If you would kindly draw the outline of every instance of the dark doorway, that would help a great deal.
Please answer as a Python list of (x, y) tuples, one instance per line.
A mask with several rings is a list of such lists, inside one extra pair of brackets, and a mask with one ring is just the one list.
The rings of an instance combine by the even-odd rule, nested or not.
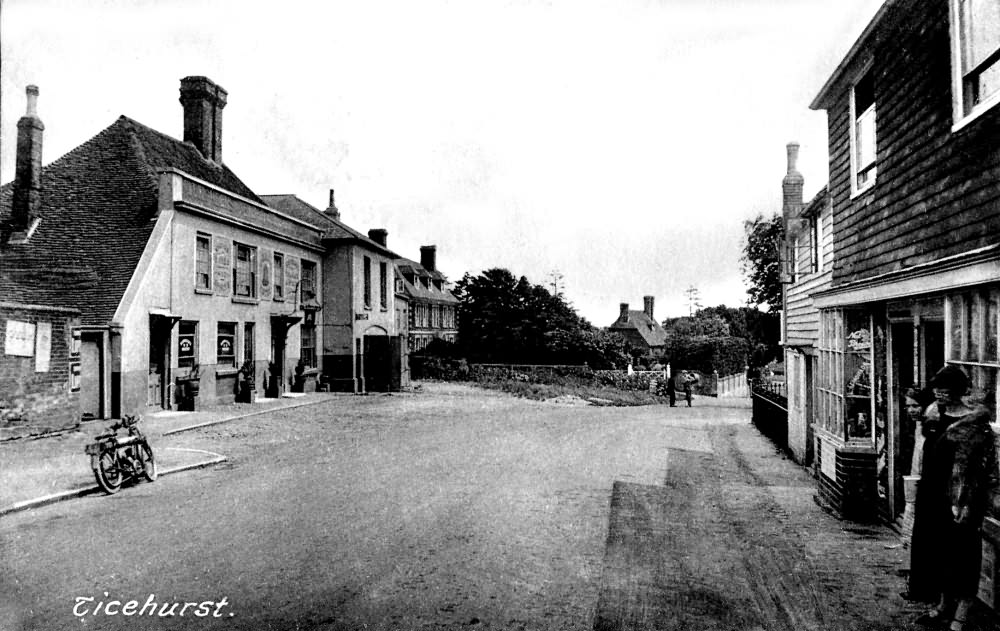
[(934, 374), (944, 366), (945, 361), (944, 350), (944, 322), (937, 320), (923, 320), (921, 324), (921, 341), (920, 354), (922, 362), (921, 369), (923, 376), (923, 386), (927, 383)]
[(368, 335), (364, 337), (364, 374), (366, 390), (373, 392), (385, 392), (389, 391), (391, 368), (390, 337), (383, 335), (379, 336)]
[(147, 405), (167, 410), (170, 406), (168, 383), (170, 378), (170, 348), (170, 335), (173, 323), (170, 319), (150, 316), (149, 350), (148, 387)]
[(894, 503), (895, 513), (900, 513), (905, 506), (903, 483), (903, 476), (910, 475), (915, 438), (915, 427), (906, 414), (905, 395), (907, 388), (916, 383), (915, 366), (915, 332), (912, 322), (891, 323), (891, 364), (893, 379), (891, 386), (891, 395), (894, 402), (894, 410), (891, 421), (894, 451), (894, 497), (898, 500)]
[(272, 320), (271, 331), (271, 360), (265, 396), (273, 398), (280, 397), (285, 390), (284, 383), (285, 344), (287, 328), (281, 320)]

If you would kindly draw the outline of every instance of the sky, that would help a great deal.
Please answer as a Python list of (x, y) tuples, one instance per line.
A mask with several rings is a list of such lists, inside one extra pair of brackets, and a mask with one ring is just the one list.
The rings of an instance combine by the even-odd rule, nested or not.
[(291, 193), (323, 210), (333, 188), (344, 222), (359, 230), (386, 228), (390, 250), (418, 261), (420, 245), (437, 245), (437, 266), (453, 281), (498, 266), (543, 285), (558, 273), (560, 290), (585, 318), (602, 327), (616, 320), (621, 301), (642, 310), (643, 296), (654, 295), (657, 319), (688, 314), (687, 287), (697, 287), (701, 304), (739, 306), (748, 301), (740, 262), (745, 220), (780, 211), (787, 142), (798, 141), (807, 200), (825, 184), (827, 176), (826, 114), (808, 107), (883, 0), (388, 0), (342, 1), (182, 0), (3, 0), (0, 9), (0, 180), (13, 180), (17, 119), (24, 114), (26, 84), (39, 86), (38, 114), (45, 125), (43, 161), (49, 163), (95, 135), (123, 114), (173, 137), (183, 137), (178, 81), (188, 75), (206, 75), (229, 91), (223, 122), (223, 161), (257, 194)]

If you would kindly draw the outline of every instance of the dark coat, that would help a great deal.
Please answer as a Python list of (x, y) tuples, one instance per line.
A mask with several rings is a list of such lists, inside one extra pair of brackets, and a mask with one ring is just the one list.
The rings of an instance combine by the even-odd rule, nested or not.
[[(944, 593), (957, 598), (975, 597), (978, 588), (981, 554), (980, 529), (998, 483), (998, 474), (994, 434), (989, 424), (989, 412), (980, 406), (961, 418), (938, 413), (936, 405), (928, 410), (928, 422), (938, 422), (943, 430), (938, 438), (925, 442), (925, 458), (917, 495), (914, 531), (915, 545), (931, 545), (929, 568), (936, 593)], [(968, 513), (962, 524), (956, 521), (953, 510)]]

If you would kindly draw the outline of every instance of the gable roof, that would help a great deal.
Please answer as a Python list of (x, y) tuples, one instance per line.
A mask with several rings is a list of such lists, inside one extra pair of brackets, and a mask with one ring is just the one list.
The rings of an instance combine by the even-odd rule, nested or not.
[(110, 324), (154, 227), (158, 202), (158, 170), (174, 168), (254, 201), (260, 199), (224, 165), (217, 165), (203, 158), (194, 146), (151, 129), (122, 115), (112, 125), (42, 169), (42, 192), (38, 227), (26, 244), (8, 244), (13, 187), (12, 182), (0, 187), (0, 288), (0, 296), (43, 305), (77, 308), (81, 311), (81, 325), (104, 326)]
[[(402, 258), (397, 258), (395, 264), (399, 278), (403, 280), (404, 293), (411, 298), (417, 298), (440, 302), (458, 304), (458, 300), (447, 286), (447, 280), (443, 273), (436, 271), (431, 272), (413, 260)], [(442, 290), (425, 288), (422, 283), (409, 281), (408, 276), (414, 276), (414, 281), (423, 278), (441, 281), (442, 285)]]
[(618, 319), (608, 327), (609, 330), (624, 333), (631, 331), (638, 333), (646, 344), (651, 347), (662, 346), (666, 344), (666, 333), (660, 324), (650, 317), (643, 310), (629, 310), (627, 320)]
[(335, 242), (352, 242), (392, 258), (397, 258), (396, 254), (389, 249), (304, 201), (293, 194), (270, 194), (260, 196), (264, 203), (270, 207), (324, 230), (323, 240)]

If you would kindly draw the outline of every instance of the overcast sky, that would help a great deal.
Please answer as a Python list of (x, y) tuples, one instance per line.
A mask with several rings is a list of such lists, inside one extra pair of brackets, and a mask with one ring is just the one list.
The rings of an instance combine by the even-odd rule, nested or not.
[(93, 136), (123, 114), (169, 135), (182, 137), (179, 79), (189, 75), (206, 75), (229, 91), (223, 126), (223, 159), (257, 194), (292, 193), (322, 209), (333, 187), (344, 221), (357, 229), (387, 228), (390, 249), (417, 260), (420, 245), (437, 244), (438, 267), (452, 279), (500, 265), (542, 284), (554, 269), (562, 274), (565, 294), (584, 316), (600, 326), (612, 323), (622, 301), (641, 309), (643, 295), (655, 295), (657, 319), (687, 313), (684, 289), (696, 285), (706, 306), (747, 302), (739, 261), (745, 219), (779, 210), (787, 141), (799, 140), (807, 198), (826, 182), (826, 114), (807, 108), (882, 0), (605, 0), (417, 1), (3, 0), (0, 21), (2, 132), (0, 171), (3, 182), (13, 180), (16, 122), (24, 112), (24, 86), (38, 84), (46, 164)]

